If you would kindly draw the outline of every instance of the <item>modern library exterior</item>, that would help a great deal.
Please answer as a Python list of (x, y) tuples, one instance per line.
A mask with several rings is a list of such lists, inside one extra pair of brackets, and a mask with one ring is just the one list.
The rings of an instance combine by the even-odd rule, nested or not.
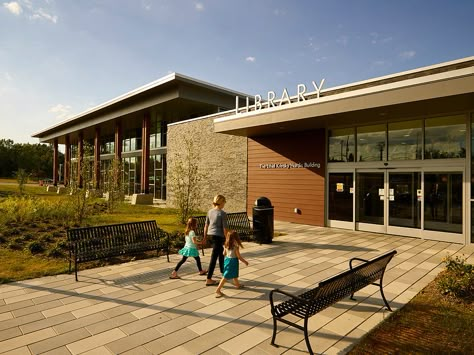
[[(171, 170), (183, 136), (191, 137), (199, 146), (203, 167), (209, 177), (201, 205), (208, 206), (212, 192), (227, 194), (233, 210), (246, 209), (250, 215), (255, 200), (260, 196), (268, 196), (274, 207), (275, 219), (306, 224), (375, 232), (465, 244), (474, 243), (473, 137), (474, 133), (474, 56), (453, 61), (333, 88), (324, 89), (324, 80), (311, 82), (315, 91), (307, 92), (305, 85), (298, 85), (294, 97), (285, 88), (280, 96), (270, 91), (264, 101), (259, 95), (249, 98), (239, 92), (231, 110), (227, 99), (224, 110), (207, 112), (205, 116), (191, 118), (182, 116), (167, 126), (168, 145), (162, 147)], [(56, 144), (61, 135), (50, 129), (35, 135), (43, 141)]]

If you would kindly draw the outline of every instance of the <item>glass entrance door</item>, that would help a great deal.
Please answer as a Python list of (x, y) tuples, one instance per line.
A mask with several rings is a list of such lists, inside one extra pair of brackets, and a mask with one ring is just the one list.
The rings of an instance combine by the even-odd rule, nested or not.
[(356, 229), (384, 233), (386, 232), (385, 223), (385, 172), (360, 172), (356, 174)]
[(388, 210), (388, 218), (387, 233), (414, 236), (420, 236), (421, 222), (422, 191), (421, 188), (421, 172), (398, 172), (388, 171), (388, 192), (387, 196)]
[(463, 222), (464, 218), (463, 203), (463, 180), (464, 172), (457, 169), (450, 171), (434, 171), (430, 169), (420, 169), (416, 171), (412, 169), (371, 169), (357, 170), (350, 172), (330, 172), (329, 177), (328, 212), (328, 226), (373, 232), (414, 237), (458, 243), (463, 243)]

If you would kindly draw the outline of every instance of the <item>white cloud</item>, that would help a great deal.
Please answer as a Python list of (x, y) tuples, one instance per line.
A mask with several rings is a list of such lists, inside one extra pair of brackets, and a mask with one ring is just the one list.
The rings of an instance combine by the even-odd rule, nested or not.
[(32, 20), (38, 19), (42, 19), (50, 21), (56, 24), (58, 19), (58, 16), (47, 13), (44, 9), (40, 8), (37, 10), (33, 10), (33, 14), (31, 16), (30, 14), (30, 19), (34, 19)]
[(256, 60), (256, 58), (252, 56), (249, 56), (245, 58), (245, 61), (250, 62), (255, 62)]
[(11, 73), (6, 72), (4, 75), (5, 79), (8, 81), (12, 81), (13, 79), (13, 77), (9, 74)]
[(195, 4), (195, 9), (198, 11), (202, 11), (204, 10), (204, 6), (203, 4), (198, 2), (198, 3)]
[(21, 6), (18, 2), (12, 1), (14, 2), (7, 3), (3, 3), (4, 7), (8, 9), (10, 12), (17, 16), (21, 14), (23, 10)]
[(416, 54), (416, 52), (412, 50), (413, 51), (405, 51), (399, 54), (399, 57), (403, 59), (409, 59), (413, 58)]
[(58, 104), (57, 105), (52, 107), (47, 111), (56, 115), (56, 118), (61, 119), (65, 118), (69, 115), (71, 108), (72, 107), (68, 105)]
[[(21, 3), (15, 1), (3, 4), (5, 8), (6, 8), (12, 13), (18, 16), (24, 12), (27, 17), (31, 20), (44, 20), (49, 21), (56, 24), (58, 20), (58, 16), (53, 14), (51, 11), (43, 8), (35, 8), (30, 0), (22, 0)], [(46, 6), (53, 4), (48, 1), (45, 1)]]

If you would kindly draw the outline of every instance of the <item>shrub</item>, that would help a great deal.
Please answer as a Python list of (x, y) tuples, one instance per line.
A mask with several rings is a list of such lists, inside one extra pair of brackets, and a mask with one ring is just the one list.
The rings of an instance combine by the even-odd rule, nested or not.
[(56, 247), (57, 247), (63, 250), (67, 250), (69, 249), (68, 244), (65, 240), (61, 240), (63, 241), (58, 241), (56, 245)]
[(46, 234), (44, 235), (40, 238), (41, 242), (46, 243), (51, 243), (54, 239), (52, 235), (50, 234)]
[(14, 250), (18, 250), (22, 249), (22, 245), (14, 241), (9, 241), (7, 245), (9, 249)]
[(448, 255), (443, 261), (446, 265), (446, 270), (441, 276), (438, 282), (438, 286), (442, 294), (462, 299), (469, 300), (474, 299), (474, 265), (466, 263), (466, 258), (458, 256), (454, 258)]
[(34, 238), (33, 234), (29, 233), (25, 233), (22, 238), (23, 241), (28, 241), (34, 239)]
[(53, 237), (56, 238), (60, 238), (64, 236), (64, 234), (62, 232), (58, 231), (54, 231), (52, 234)]
[(12, 229), (8, 229), (3, 232), (4, 236), (14, 236), (19, 234), (21, 232), (16, 228), (10, 228)]
[(44, 250), (44, 248), (41, 242), (36, 241), (32, 241), (34, 242), (29, 243), (27, 247), (29, 251), (33, 254), (37, 254), (43, 252)]
[(176, 250), (176, 251), (184, 247), (185, 241), (184, 234), (180, 232), (173, 232), (171, 233), (170, 234), (170, 238), (169, 245), (171, 250)]
[(48, 257), (59, 258), (64, 256), (62, 249), (56, 245), (56, 246), (49, 250), (48, 249), (47, 255)]

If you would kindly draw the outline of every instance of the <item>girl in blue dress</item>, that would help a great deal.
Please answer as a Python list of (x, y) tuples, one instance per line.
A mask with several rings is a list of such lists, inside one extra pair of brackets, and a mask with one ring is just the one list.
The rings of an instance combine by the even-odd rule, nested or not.
[(208, 270), (203, 270), (201, 264), (198, 247), (197, 246), (202, 244), (197, 239), (194, 231), (197, 225), (197, 219), (190, 217), (187, 222), (185, 232), (185, 246), (177, 252), (182, 256), (182, 257), (171, 274), (170, 279), (179, 279), (178, 272), (179, 269), (186, 261), (188, 257), (194, 257), (199, 271), (199, 275), (206, 275)]
[(224, 246), (224, 256), (225, 254), (223, 276), (216, 290), (216, 298), (219, 298), (225, 295), (220, 291), (228, 279), (232, 279), (235, 287), (239, 289), (243, 287), (243, 285), (239, 283), (238, 277), (239, 275), (239, 260), (248, 266), (248, 262), (241, 256), (239, 247), (243, 249), (243, 247), (238, 234), (236, 231), (230, 231), (226, 233), (226, 238)]

